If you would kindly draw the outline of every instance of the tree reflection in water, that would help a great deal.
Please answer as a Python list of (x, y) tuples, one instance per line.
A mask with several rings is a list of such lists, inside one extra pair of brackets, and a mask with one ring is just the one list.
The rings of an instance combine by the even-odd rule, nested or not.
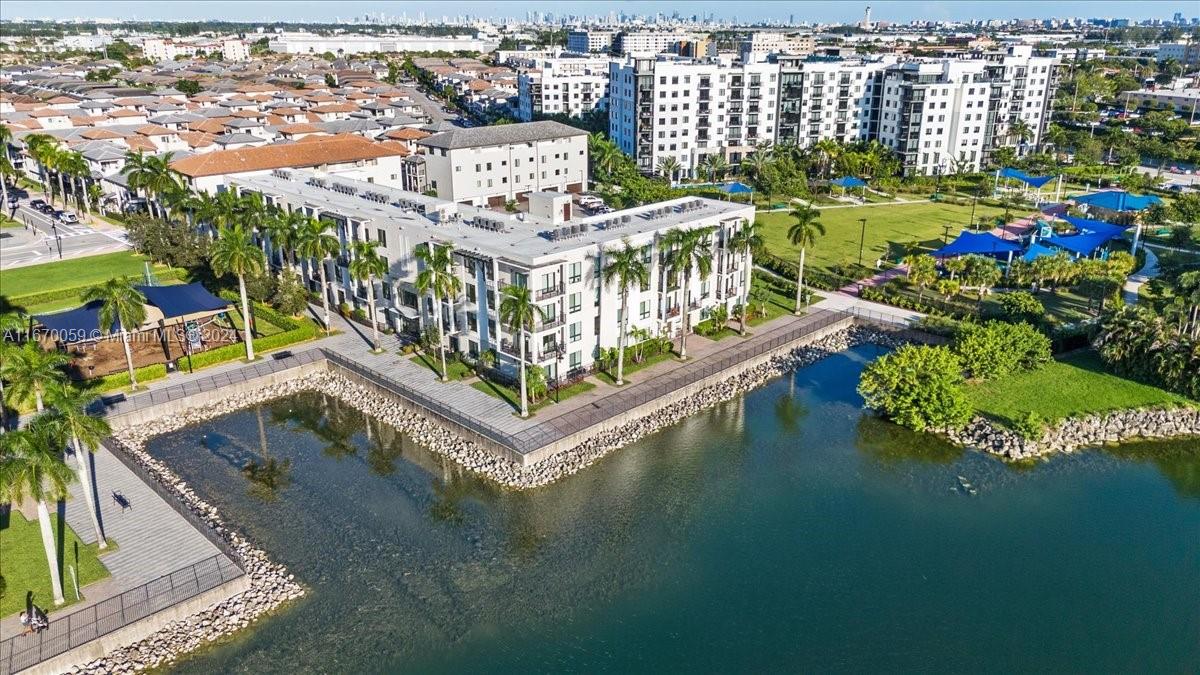
[(856, 448), (882, 464), (891, 465), (902, 465), (906, 462), (915, 461), (937, 464), (951, 464), (963, 456), (964, 450), (932, 434), (917, 433), (872, 415), (863, 415), (858, 421), (856, 430), (855, 443)]

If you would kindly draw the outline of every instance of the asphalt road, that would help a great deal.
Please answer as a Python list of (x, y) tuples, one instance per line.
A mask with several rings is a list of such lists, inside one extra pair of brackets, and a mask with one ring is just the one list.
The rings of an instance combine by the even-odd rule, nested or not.
[(23, 201), (12, 218), (30, 227), (26, 228), (0, 228), (0, 269), (5, 269), (66, 259), (130, 249), (123, 230), (98, 231), (84, 224), (54, 226), (52, 218), (32, 209)]
[(454, 122), (460, 118), (456, 113), (448, 113), (443, 110), (443, 103), (423, 93), (417, 86), (409, 85), (399, 85), (398, 88), (415, 101), (430, 118), (433, 122), (442, 121), (449, 121)]

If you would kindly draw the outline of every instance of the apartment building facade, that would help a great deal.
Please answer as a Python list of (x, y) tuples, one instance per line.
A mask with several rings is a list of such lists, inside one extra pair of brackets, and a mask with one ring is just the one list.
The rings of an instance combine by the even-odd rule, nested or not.
[[(549, 192), (531, 194), (528, 213), (513, 214), (299, 170), (232, 180), (232, 189), (262, 193), (267, 202), (334, 223), (343, 246), (343, 254), (324, 263), (337, 288), (330, 301), (360, 306), (399, 331), (420, 331), (440, 315), (452, 346), (474, 357), (494, 349), (501, 370), (516, 374), (521, 338), (499, 320), (497, 309), (506, 285), (529, 287), (544, 316), (526, 337), (527, 362), (542, 366), (550, 378), (580, 374), (593, 366), (602, 350), (617, 347), (623, 317), (620, 290), (602, 279), (608, 252), (627, 243), (641, 251), (651, 273), (648, 285), (630, 290), (628, 325), (652, 335), (678, 335), (686, 312), (693, 327), (719, 305), (731, 309), (743, 300), (749, 280), (747, 258), (729, 248), (730, 238), (755, 216), (753, 206), (713, 200), (683, 198), (597, 216), (577, 217), (570, 209), (571, 195)], [(693, 271), (690, 280), (668, 273), (657, 242), (671, 229), (712, 227), (713, 268), (706, 280)], [(419, 245), (449, 245), (453, 251), (453, 273), (459, 277), (462, 290), (458, 297), (442, 299), (439, 308), (414, 286), (421, 267), (414, 254)], [(376, 307), (367, 309), (366, 288), (347, 275), (350, 243), (362, 239), (377, 242), (390, 270), (375, 288)], [(313, 290), (319, 291), (319, 273), (306, 262), (303, 271)]]
[(642, 57), (629, 57), (610, 65), (609, 129), (611, 138), (624, 153), (634, 157), (641, 172), (652, 173), (666, 157), (675, 157), (681, 168), (679, 178), (696, 176), (702, 157), (707, 154), (722, 154), (733, 165), (766, 141), (775, 142), (780, 67), (774, 63), (740, 63), (725, 59), (687, 59), (663, 55)]
[(590, 28), (586, 29), (574, 29), (567, 32), (567, 51), (578, 53), (609, 53), (612, 49), (616, 31), (608, 29)]
[(594, 109), (607, 109), (609, 90), (609, 59), (605, 57), (576, 57), (565, 56), (538, 61), (530, 70), (518, 75), (518, 96), (517, 117), (523, 121), (531, 121), (539, 115), (565, 114), (576, 117), (585, 115)]
[(427, 189), (435, 190), (440, 199), (476, 205), (502, 206), (510, 200), (523, 201), (532, 193), (550, 190), (575, 193), (587, 191), (588, 163), (587, 132), (551, 120), (513, 124), (459, 129), (434, 134), (415, 141), (422, 157)]

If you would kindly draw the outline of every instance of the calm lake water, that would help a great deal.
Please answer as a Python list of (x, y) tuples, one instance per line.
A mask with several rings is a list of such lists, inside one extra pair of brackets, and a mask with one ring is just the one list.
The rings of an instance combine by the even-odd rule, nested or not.
[[(1200, 454), (1194, 441), (1126, 446), (1119, 451), (1090, 451), (1019, 469), (864, 416), (854, 383), (874, 349), (860, 348), (816, 364), (633, 445), (562, 482), (530, 492), (505, 492), (416, 447), (409, 439), (320, 395), (304, 394), (157, 438), (150, 448), (311, 589), (302, 601), (257, 627), (182, 664), (182, 672), (340, 672), (698, 671), (1197, 672), (1200, 661)], [(246, 479), (239, 468), (267, 454), (288, 470), (274, 492)]]

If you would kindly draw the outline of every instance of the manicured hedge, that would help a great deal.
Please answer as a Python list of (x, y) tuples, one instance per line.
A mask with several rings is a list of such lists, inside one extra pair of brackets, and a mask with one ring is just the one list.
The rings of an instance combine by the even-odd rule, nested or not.
[[(128, 369), (87, 382), (87, 386), (101, 392), (127, 388), (131, 386)], [(134, 369), (138, 384), (167, 377), (166, 364), (152, 364)]]

